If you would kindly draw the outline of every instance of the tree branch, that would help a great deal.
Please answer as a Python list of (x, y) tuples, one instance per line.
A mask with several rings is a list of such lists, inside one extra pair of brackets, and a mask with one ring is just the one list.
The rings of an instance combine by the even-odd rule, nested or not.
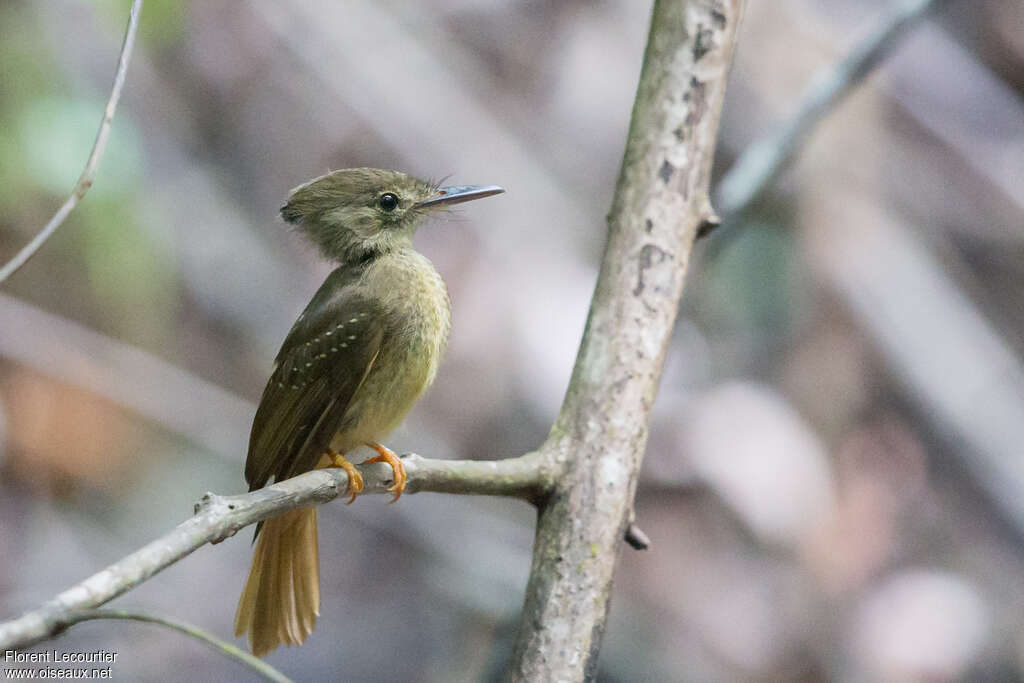
[[(195, 515), (180, 524), (167, 534), (58, 595), (53, 599), (16, 619), (0, 624), (0, 650), (26, 648), (55, 635), (69, 626), (78, 611), (97, 607), (134, 588), (207, 543), (217, 543), (233, 535), (242, 528), (291, 509), (324, 503), (346, 493), (349, 479), (343, 470), (330, 468), (313, 471), (247, 494), (225, 497), (209, 493), (196, 505)], [(541, 500), (552, 479), (539, 455), (531, 453), (517, 458), (489, 462), (433, 460), (412, 454), (403, 457), (408, 476), (406, 493), (430, 492), (517, 497), (530, 501)], [(392, 469), (384, 463), (357, 466), (364, 478), (364, 493), (386, 493), (391, 482)]]
[(686, 267), (698, 226), (714, 219), (707, 193), (720, 111), (743, 1), (656, 0), (624, 158), (609, 219), (609, 236), (584, 336), (562, 410), (541, 453), (557, 472), (553, 492), (540, 506), (531, 573), (509, 676), (516, 681), (582, 680), (594, 677), (609, 604), (615, 564), (632, 512), (634, 494), (647, 437), (647, 425), (684, 282)]
[(714, 204), (723, 215), (730, 219), (743, 212), (753, 204), (795, 156), (806, 139), (829, 113), (884, 60), (906, 34), (933, 9), (946, 0), (903, 0), (878, 22), (877, 26), (840, 61), (816, 71), (799, 99), (801, 103), (796, 114), (775, 132), (748, 146), (716, 187)]
[(69, 197), (39, 233), (7, 263), (0, 267), (0, 283), (5, 281), (31, 258), (63, 223), (91, 187), (106, 147), (111, 125), (126, 78), (126, 74), (136, 36), (143, 0), (134, 0), (130, 9), (128, 24), (119, 57), (118, 65), (112, 88), (97, 135), (84, 169)]
[(264, 678), (277, 683), (291, 683), (291, 680), (258, 658), (236, 647), (189, 623), (144, 612), (107, 609), (109, 610), (82, 610), (73, 612), (68, 615), (65, 628), (81, 622), (95, 620), (129, 620), (157, 624), (179, 632), (200, 641), (217, 652), (246, 666)]

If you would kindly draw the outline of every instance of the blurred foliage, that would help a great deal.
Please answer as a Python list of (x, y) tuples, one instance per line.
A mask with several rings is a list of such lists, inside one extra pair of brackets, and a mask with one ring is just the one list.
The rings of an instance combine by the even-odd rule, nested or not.
[(719, 254), (717, 259), (706, 269), (704, 291), (708, 299), (706, 303), (710, 323), (722, 327), (720, 334), (729, 334), (744, 328), (758, 336), (778, 337), (786, 333), (790, 326), (792, 315), (801, 309), (796, 271), (800, 262), (795, 252), (797, 245), (791, 234), (778, 226), (754, 219), (736, 227), (738, 234)]
[[(74, 257), (83, 260), (86, 280), (95, 300), (104, 302), (105, 317), (114, 327), (138, 340), (159, 339), (165, 331), (173, 298), (173, 264), (167, 262), (166, 249), (144, 230), (138, 218), (145, 209), (145, 202), (138, 198), (143, 187), (144, 159), (141, 140), (129, 116), (122, 112), (112, 130), (97, 178), (88, 196), (64, 228), (71, 233), (64, 244), (73, 246)], [(17, 177), (31, 186), (25, 189), (38, 198), (50, 194), (55, 208), (74, 186), (90, 152), (105, 105), (103, 100), (56, 96), (31, 98), (24, 106), (11, 129), (16, 137), (16, 158), (24, 172)]]
[[(5, 3), (0, 6), (0, 71), (2, 75), (3, 95), (0, 99), (0, 172), (4, 180), (0, 184), (0, 208), (6, 210), (23, 200), (29, 179), (17, 170), (23, 153), (19, 121), (23, 111), (30, 106), (37, 97), (45, 97), (51, 88), (57, 87), (60, 82), (56, 67), (43, 51), (38, 49), (37, 39), (33, 32), (20, 28), (28, 21), (27, 12), (19, 3)], [(61, 189), (66, 193), (73, 184), (73, 180)], [(94, 136), (98, 118), (90, 124)]]
[[(105, 101), (66, 97), (37, 98), (29, 101), (18, 115), (14, 127), (18, 141), (18, 154), (26, 176), (39, 187), (57, 196), (66, 195), (74, 185), (90, 152), (99, 122), (103, 116)], [(143, 167), (142, 152), (139, 137), (129, 117), (121, 115), (112, 130), (102, 164), (103, 172), (89, 192), (101, 200), (118, 200), (137, 193)]]
[[(159, 50), (170, 47), (183, 38), (187, 25), (188, 4), (177, 0), (146, 0), (139, 27), (139, 38), (147, 48)], [(113, 32), (122, 31), (127, 20), (128, 13), (132, 0), (77, 0), (95, 8), (101, 13)]]

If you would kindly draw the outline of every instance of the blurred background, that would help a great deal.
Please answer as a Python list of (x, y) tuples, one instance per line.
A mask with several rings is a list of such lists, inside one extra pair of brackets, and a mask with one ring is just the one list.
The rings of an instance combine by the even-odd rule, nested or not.
[[(623, 0), (484, 2), (147, 0), (125, 92), (95, 187), (57, 235), (0, 292), (0, 618), (13, 618), (184, 520), (203, 492), (240, 493), (249, 424), (277, 347), (329, 269), (276, 215), (290, 188), (331, 169), (367, 165), (508, 188), (507, 195), (467, 207), (421, 230), (416, 241), (448, 281), (454, 308), (452, 343), (437, 382), (389, 444), (430, 457), (502, 459), (542, 444), (567, 383), (594, 282), (645, 40), (650, 4)], [(886, 62), (816, 130), (796, 162), (749, 212), (697, 246), (658, 401), (637, 504), (638, 521), (654, 542), (648, 552), (623, 551), (600, 669), (602, 681), (1013, 681), (1024, 674), (1024, 4), (1002, 0), (953, 0), (915, 29)], [(267, 660), (297, 680), (497, 681), (511, 647), (529, 566), (533, 510), (519, 502), (423, 494), (389, 507), (383, 495), (321, 508), (323, 616), (306, 646), (276, 651)], [(109, 91), (129, 6), (128, 0), (6, 0), (0, 7), (0, 260), (7, 260), (49, 219), (81, 173)], [(753, 142), (793, 116), (811, 76), (864, 40), (893, 3), (870, 0), (750, 0), (725, 106), (715, 178)], [(227, 638), (250, 558), (249, 532), (184, 560), (113, 604), (168, 613)], [(125, 621), (81, 624), (41, 649), (117, 651), (114, 677), (129, 680), (250, 680), (249, 671), (170, 631)]]

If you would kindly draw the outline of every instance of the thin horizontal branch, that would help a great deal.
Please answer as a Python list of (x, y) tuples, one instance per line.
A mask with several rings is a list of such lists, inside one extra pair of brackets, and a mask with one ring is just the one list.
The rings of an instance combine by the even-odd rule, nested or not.
[[(403, 456), (408, 476), (406, 492), (428, 492), (470, 495), (484, 495), (519, 498), (534, 503), (551, 489), (553, 475), (545, 468), (547, 461), (534, 452), (515, 458), (493, 461), (467, 460), (429, 460), (415, 454)], [(382, 463), (377, 465), (378, 469), (389, 474), (391, 469)]]
[[(346, 493), (349, 479), (343, 470), (331, 468), (312, 471), (247, 494), (224, 496), (208, 493), (196, 504), (194, 516), (181, 523), (170, 532), (16, 619), (0, 624), (0, 650), (29, 647), (64, 630), (76, 611), (97, 607), (134, 588), (207, 543), (217, 543), (233, 535), (242, 528), (291, 509), (325, 503)], [(490, 462), (434, 460), (411, 454), (403, 457), (408, 477), (406, 493), (429, 492), (516, 497), (531, 501), (541, 500), (550, 483), (547, 471), (538, 455), (532, 453), (516, 458)], [(382, 463), (356, 466), (364, 477), (364, 493), (387, 493), (392, 474), (391, 467)]]
[(805, 89), (797, 113), (776, 131), (749, 146), (719, 183), (714, 194), (714, 206), (726, 220), (743, 212), (756, 201), (798, 152), (803, 143), (820, 122), (868, 75), (877, 67), (914, 25), (945, 0), (903, 0), (883, 18), (851, 52), (839, 61), (816, 72)]
[(129, 19), (112, 88), (99, 129), (85, 167), (68, 198), (42, 230), (20, 251), (7, 263), (0, 267), (0, 284), (19, 269), (33, 256), (61, 225), (91, 187), (106, 147), (112, 122), (125, 81), (128, 66), (135, 41), (143, 0), (134, 0), (130, 9)]
[(245, 651), (189, 623), (145, 612), (107, 609), (90, 609), (73, 612), (68, 615), (66, 628), (85, 621), (102, 620), (129, 620), (150, 623), (163, 626), (191, 637), (210, 647), (215, 651), (246, 666), (264, 678), (277, 683), (291, 683), (290, 679), (273, 667)]

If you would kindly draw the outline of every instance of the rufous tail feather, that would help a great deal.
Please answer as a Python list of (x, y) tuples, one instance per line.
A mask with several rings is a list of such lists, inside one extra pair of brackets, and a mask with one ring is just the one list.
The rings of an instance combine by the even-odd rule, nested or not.
[(300, 645), (313, 631), (320, 607), (317, 520), (316, 508), (303, 508), (287, 512), (264, 523), (257, 540), (250, 572), (238, 605), (235, 618), (235, 636), (248, 633), (248, 641), (253, 654), (261, 657), (283, 644)]

